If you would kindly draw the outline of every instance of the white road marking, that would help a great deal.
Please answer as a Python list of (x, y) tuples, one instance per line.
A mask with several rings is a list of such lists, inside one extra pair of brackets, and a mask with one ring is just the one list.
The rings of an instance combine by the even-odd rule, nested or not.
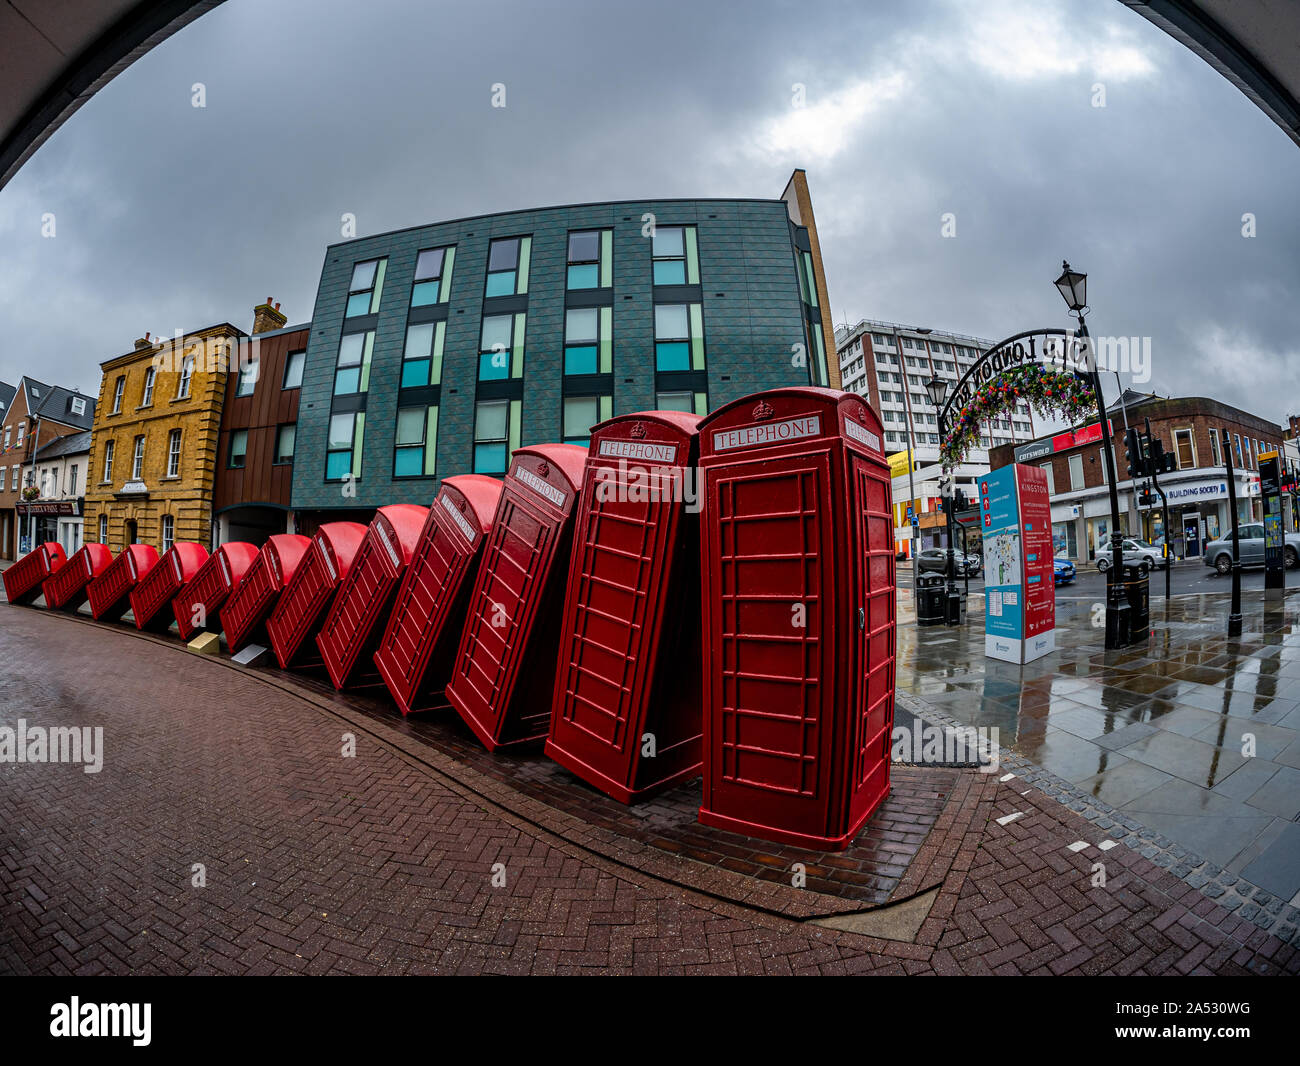
[(1067, 850), (1076, 853), (1086, 849), (1090, 846), (1088, 842), (1080, 840), (1075, 842), (1068, 846)]
[(996, 820), (999, 825), (1004, 826), (1024, 816), (1024, 812), (1020, 811), (1017, 811)]
[(1102, 842), (1097, 846), (1104, 852), (1116, 847), (1119, 842), (1109, 839)]
[(1015, 773), (1007, 773), (1006, 775), (1002, 776), (999, 780), (1004, 783), (1016, 777)]

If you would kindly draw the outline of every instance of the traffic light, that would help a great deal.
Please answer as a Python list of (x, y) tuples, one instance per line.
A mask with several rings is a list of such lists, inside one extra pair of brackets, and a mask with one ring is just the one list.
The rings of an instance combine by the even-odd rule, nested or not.
[(1140, 449), (1140, 439), (1137, 429), (1130, 428), (1125, 431), (1124, 443), (1126, 453), (1127, 469), (1129, 478), (1136, 478), (1141, 476), (1145, 473), (1142, 453)]
[(1165, 453), (1162, 441), (1157, 438), (1151, 441), (1151, 472), (1156, 474), (1172, 472), (1176, 467), (1176, 456), (1172, 453)]
[(954, 495), (954, 510), (959, 511), (963, 511), (970, 505), (964, 489), (958, 488)]

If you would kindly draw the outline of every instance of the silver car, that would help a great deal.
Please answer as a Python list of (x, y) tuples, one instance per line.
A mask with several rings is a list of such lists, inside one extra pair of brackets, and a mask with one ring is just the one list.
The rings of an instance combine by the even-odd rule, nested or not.
[[(1239, 553), (1242, 566), (1263, 566), (1265, 561), (1264, 528), (1263, 523), (1247, 523), (1239, 526)], [(1207, 542), (1204, 551), (1204, 564), (1215, 568), (1221, 576), (1231, 573), (1232, 557), (1231, 532), (1223, 537)], [(1284, 534), (1284, 547), (1283, 551), (1284, 565), (1287, 569), (1295, 568), (1300, 561), (1300, 533), (1289, 532)]]
[[(1148, 572), (1154, 569), (1169, 565), (1162, 549), (1135, 538), (1125, 538), (1123, 542), (1124, 563), (1128, 566), (1137, 566)], [(1104, 574), (1113, 562), (1113, 551), (1108, 549), (1103, 552), (1099, 552), (1096, 559), (1097, 568)]]

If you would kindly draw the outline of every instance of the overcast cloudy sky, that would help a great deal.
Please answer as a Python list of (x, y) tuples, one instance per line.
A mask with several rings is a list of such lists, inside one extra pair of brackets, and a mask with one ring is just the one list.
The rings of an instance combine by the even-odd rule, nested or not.
[[(1093, 333), (1152, 337), (1151, 390), (1218, 397), (1278, 421), (1299, 408), (1300, 150), (1218, 73), (1115, 0), (796, 0), (738, 5), (705, 0), (496, 2), (421, 0), (228, 0), (128, 69), (58, 131), (0, 194), (0, 378), (12, 382), (23, 373), (97, 393), (100, 362), (128, 350), (136, 337), (228, 321), (249, 329), (253, 305), (271, 294), (295, 323), (309, 318), (326, 244), (340, 239), (340, 215), (356, 214), (359, 236), (464, 215), (571, 202), (659, 197), (778, 197), (793, 167), (808, 169), (836, 323), (874, 317), (998, 338), (1026, 328), (1069, 324), (1052, 284), (1064, 256), (1089, 274)], [(491, 107), (492, 83), (505, 83), (507, 107)], [(955, 214), (956, 237), (941, 237), (944, 213)], [(45, 212), (56, 216), (56, 237), (41, 237)], [(192, 107), (194, 83), (203, 83), (206, 107)], [(1254, 215), (1257, 236), (1242, 237), (1244, 214)], [(793, 85), (805, 85), (804, 107), (793, 107)]]

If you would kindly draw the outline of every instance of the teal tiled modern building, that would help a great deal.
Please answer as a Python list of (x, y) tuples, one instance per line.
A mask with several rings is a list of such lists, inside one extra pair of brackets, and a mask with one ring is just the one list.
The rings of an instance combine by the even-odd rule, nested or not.
[(657, 408), (705, 412), (744, 394), (789, 384), (839, 384), (830, 315), (815, 226), (803, 171), (796, 171), (782, 198), (771, 200), (667, 200), (587, 204), (481, 216), (352, 240), (328, 248), (318, 290), (299, 402), (292, 498), (300, 529), (399, 502), (428, 504), (441, 477), (460, 473), (504, 474), (514, 447), (560, 439), (585, 444), (591, 426), (613, 414)]

